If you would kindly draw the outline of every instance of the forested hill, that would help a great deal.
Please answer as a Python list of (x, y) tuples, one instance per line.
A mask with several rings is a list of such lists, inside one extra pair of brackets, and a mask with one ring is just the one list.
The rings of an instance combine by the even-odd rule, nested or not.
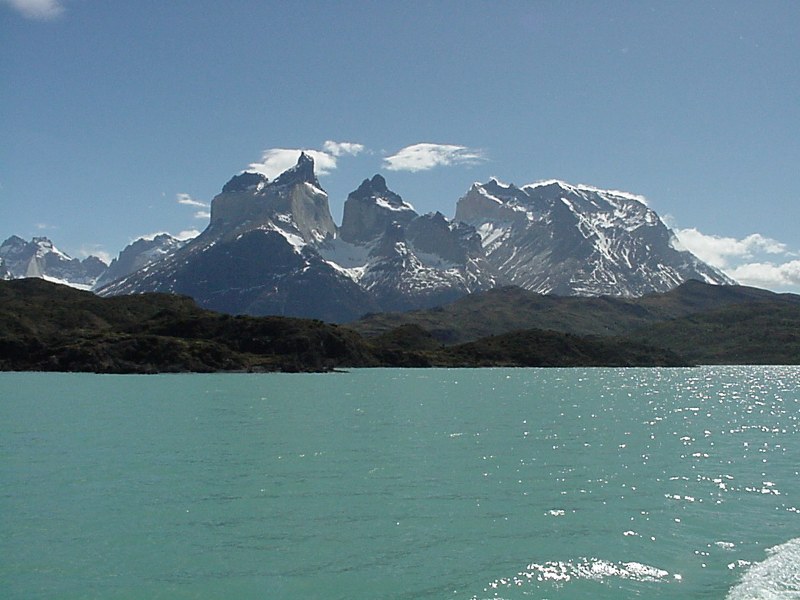
[(800, 297), (735, 286), (712, 286), (690, 281), (671, 292), (635, 299), (544, 296), (512, 287), (469, 296), (451, 304), (425, 311), (371, 315), (348, 326), (327, 324), (317, 320), (276, 317), (231, 316), (202, 309), (186, 296), (147, 294), (106, 298), (34, 278), (0, 282), (0, 370), (78, 371), (112, 373), (255, 371), (323, 371), (360, 367), (607, 366), (677, 366), (695, 364), (800, 364)]

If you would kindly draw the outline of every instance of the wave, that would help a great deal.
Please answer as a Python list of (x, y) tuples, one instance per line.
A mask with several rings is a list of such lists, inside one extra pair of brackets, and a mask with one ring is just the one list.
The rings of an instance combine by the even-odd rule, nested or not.
[[(667, 581), (670, 574), (663, 569), (637, 562), (613, 562), (596, 558), (582, 558), (576, 561), (551, 561), (543, 563), (532, 563), (527, 565), (526, 569), (511, 577), (497, 579), (489, 583), (483, 592), (488, 592), (502, 588), (518, 587), (529, 583), (540, 582), (552, 582), (561, 583), (573, 580), (582, 580), (601, 581), (607, 578), (616, 578), (644, 582), (658, 582)], [(677, 574), (673, 576), (675, 580), (680, 580), (681, 576)], [(473, 600), (477, 599), (476, 595)]]
[(796, 538), (767, 550), (769, 556), (763, 561), (752, 565), (745, 573), (740, 582), (729, 591), (726, 600), (787, 600), (800, 598), (800, 538)]

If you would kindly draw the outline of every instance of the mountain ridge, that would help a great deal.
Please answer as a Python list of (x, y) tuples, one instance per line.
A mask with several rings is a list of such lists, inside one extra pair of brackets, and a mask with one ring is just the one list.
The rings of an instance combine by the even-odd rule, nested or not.
[(486, 183), (474, 183), (457, 202), (454, 220), (436, 212), (420, 215), (377, 174), (363, 181), (345, 200), (341, 227), (336, 225), (330, 213), (328, 197), (315, 175), (313, 157), (301, 152), (296, 164), (271, 181), (260, 173), (244, 172), (232, 177), (211, 201), (209, 225), (199, 236), (182, 243), (166, 238), (130, 244), (95, 281), (94, 290), (103, 295), (162, 292), (190, 295), (206, 308), (234, 314), (279, 315), (314, 318), (337, 322), (351, 321), (366, 313), (434, 307), (469, 294), (511, 284), (539, 292), (564, 295), (636, 297), (654, 291), (665, 291), (693, 277), (720, 285), (734, 282), (676, 245), (673, 234), (638, 195), (549, 180), (518, 187), (492, 179)]

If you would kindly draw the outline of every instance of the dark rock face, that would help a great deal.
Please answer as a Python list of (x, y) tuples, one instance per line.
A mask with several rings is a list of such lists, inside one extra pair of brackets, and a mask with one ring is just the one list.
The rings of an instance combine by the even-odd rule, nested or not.
[(377, 173), (372, 179), (365, 179), (356, 191), (350, 193), (344, 207), (342, 226), (339, 233), (342, 240), (352, 243), (366, 243), (383, 234), (392, 223), (397, 223), (404, 226), (417, 216), (412, 206), (404, 202), (400, 196), (387, 188), (385, 179)]
[(232, 177), (222, 188), (222, 193), (237, 192), (241, 192), (264, 185), (268, 182), (268, 178), (259, 173), (247, 172)]
[(477, 258), (483, 255), (480, 237), (473, 227), (459, 222), (449, 222), (440, 211), (420, 216), (412, 221), (406, 229), (406, 235), (415, 248), (421, 252), (436, 255), (450, 262), (460, 264), (471, 258)]
[(309, 183), (321, 189), (319, 182), (316, 177), (314, 170), (314, 163), (313, 158), (301, 151), (297, 164), (283, 173), (273, 182), (277, 186), (292, 186), (299, 183)]
[(95, 284), (95, 288), (99, 289), (109, 284), (151, 264), (172, 253), (182, 246), (183, 242), (165, 233), (156, 236), (152, 239), (141, 238), (133, 242), (121, 251), (118, 257), (114, 259), (98, 279)]

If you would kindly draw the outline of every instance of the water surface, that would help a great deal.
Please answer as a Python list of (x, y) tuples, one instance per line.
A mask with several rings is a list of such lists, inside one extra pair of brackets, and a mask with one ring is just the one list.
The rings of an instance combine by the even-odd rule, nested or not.
[(692, 369), (593, 369), (357, 370), (347, 374), (106, 376), (65, 374), (0, 374), (0, 595), (4, 598), (317, 598), (334, 599), (635, 598), (796, 598), (800, 592), (800, 492), (798, 434), (800, 371), (797, 367), (711, 367)]

